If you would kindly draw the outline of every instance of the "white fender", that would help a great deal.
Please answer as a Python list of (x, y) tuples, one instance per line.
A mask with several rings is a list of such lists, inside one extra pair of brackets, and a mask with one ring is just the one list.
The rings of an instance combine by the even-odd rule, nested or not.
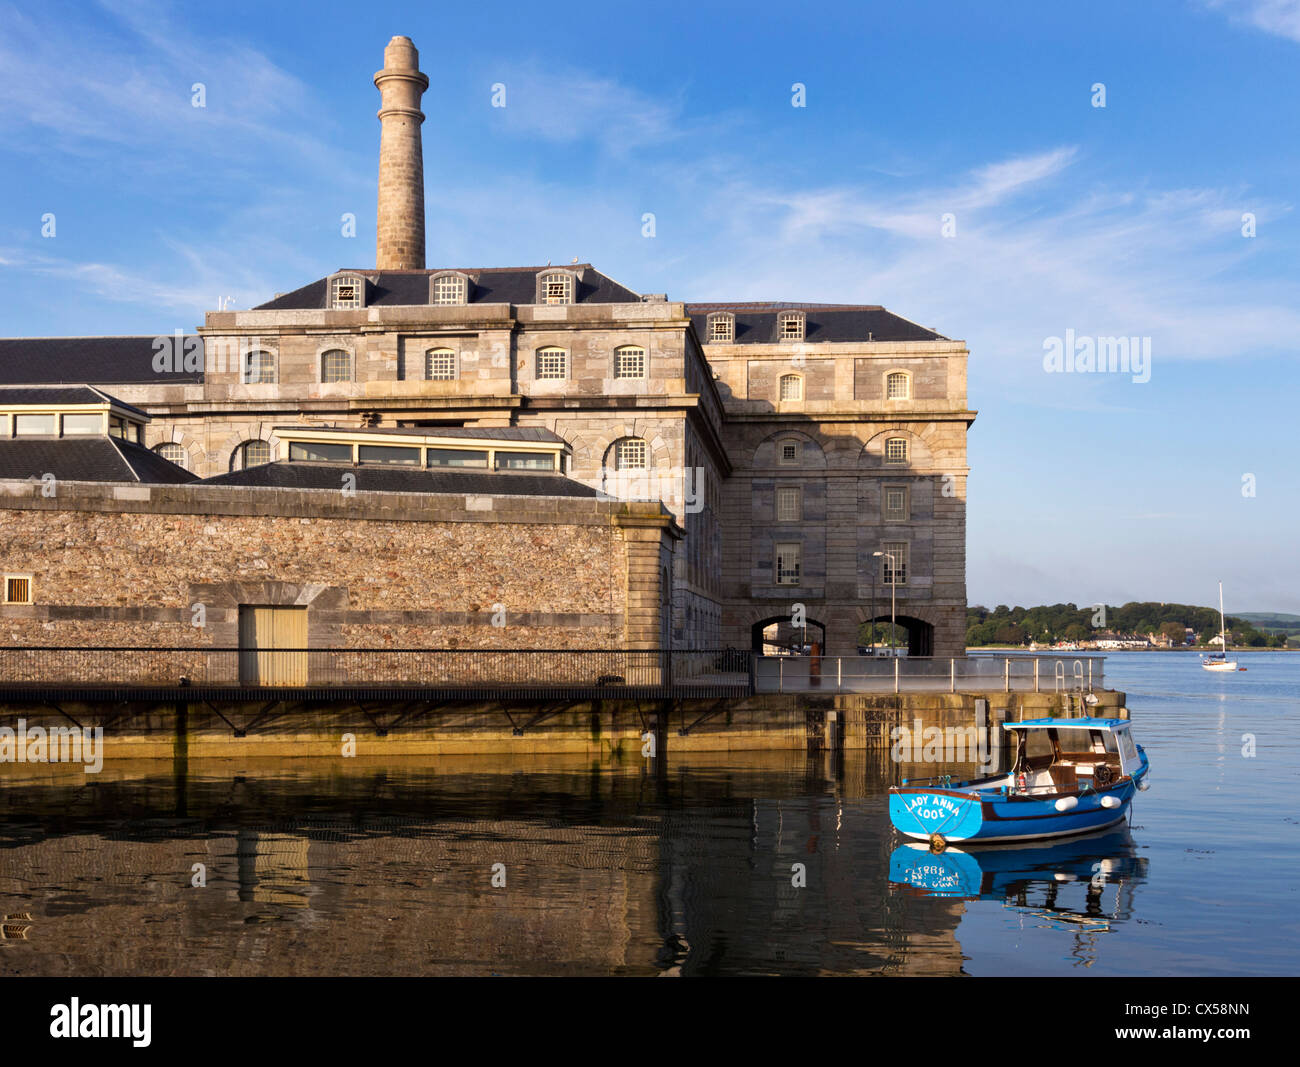
[(1059, 798), (1055, 803), (1055, 806), (1058, 811), (1064, 812), (1074, 809), (1078, 804), (1078, 797), (1070, 796)]
[(1122, 804), (1118, 797), (1108, 795), (1101, 798), (1101, 806), (1108, 809), (1113, 809), (1118, 807)]

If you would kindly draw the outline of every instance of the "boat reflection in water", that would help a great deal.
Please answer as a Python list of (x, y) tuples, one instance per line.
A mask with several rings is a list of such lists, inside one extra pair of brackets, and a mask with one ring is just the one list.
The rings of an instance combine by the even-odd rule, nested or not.
[(919, 842), (899, 845), (890, 856), (890, 884), (909, 887), (925, 896), (1001, 901), (1006, 906), (1046, 920), (1055, 925), (1108, 930), (1112, 921), (1123, 921), (1131, 915), (1133, 887), (1145, 878), (1147, 860), (1139, 854), (1126, 826), (1054, 843), (987, 845), (966, 852), (952, 846), (937, 854)]

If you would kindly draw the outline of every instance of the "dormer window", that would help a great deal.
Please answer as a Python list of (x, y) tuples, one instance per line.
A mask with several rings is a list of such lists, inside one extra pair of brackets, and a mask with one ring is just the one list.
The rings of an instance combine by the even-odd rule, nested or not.
[(465, 275), (453, 272), (435, 275), (431, 280), (430, 301), (431, 305), (462, 305), (468, 303), (468, 279)]
[(567, 272), (548, 272), (540, 275), (538, 283), (538, 304), (573, 304), (575, 276)]
[(803, 311), (785, 311), (778, 316), (778, 341), (802, 341), (805, 337), (805, 317)]
[(359, 309), (365, 307), (365, 279), (359, 275), (345, 274), (332, 278), (330, 284), (330, 309)]
[(707, 321), (707, 343), (729, 343), (734, 341), (735, 327), (734, 313), (718, 312), (709, 315)]

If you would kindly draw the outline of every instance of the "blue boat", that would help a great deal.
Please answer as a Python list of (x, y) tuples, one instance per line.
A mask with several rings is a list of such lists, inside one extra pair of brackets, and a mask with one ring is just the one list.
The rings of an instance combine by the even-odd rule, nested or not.
[(895, 828), (908, 837), (929, 842), (932, 849), (939, 852), (950, 842), (1002, 842), (1054, 838), (1100, 830), (1125, 820), (1137, 789), (1146, 789), (1149, 764), (1144, 750), (1133, 742), (1129, 720), (1090, 718), (1041, 718), (1003, 724), (1017, 739), (1012, 771), (980, 779), (953, 783), (946, 777), (907, 781), (889, 790), (890, 817)]

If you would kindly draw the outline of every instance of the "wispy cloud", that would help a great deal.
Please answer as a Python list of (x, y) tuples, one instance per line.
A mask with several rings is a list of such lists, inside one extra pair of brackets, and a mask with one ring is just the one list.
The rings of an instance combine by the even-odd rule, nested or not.
[(555, 143), (596, 142), (614, 155), (623, 155), (640, 148), (672, 141), (683, 135), (680, 127), (683, 99), (658, 99), (612, 78), (570, 69), (560, 69), (534, 61), (521, 61), (496, 70), (496, 81), (505, 86), (506, 106), (497, 111), (503, 125), (512, 135), (532, 136)]
[(1225, 12), (1234, 22), (1249, 25), (1268, 33), (1300, 42), (1300, 0), (1201, 0), (1205, 7)]

